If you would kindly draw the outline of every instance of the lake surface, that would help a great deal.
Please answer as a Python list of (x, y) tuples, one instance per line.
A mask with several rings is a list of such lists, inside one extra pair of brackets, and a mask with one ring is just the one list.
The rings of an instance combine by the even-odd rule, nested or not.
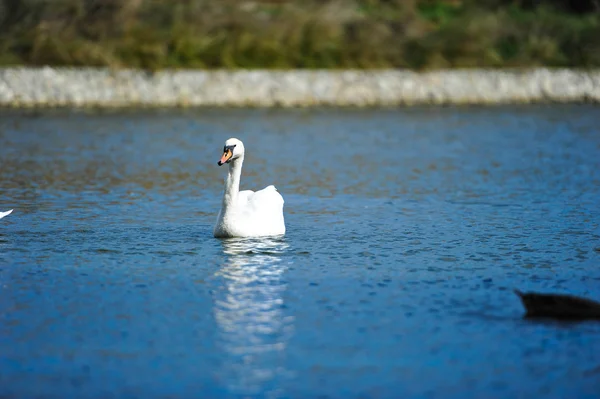
[[(84, 112), (80, 111), (0, 112), (0, 210), (16, 209), (0, 223), (0, 398), (189, 398), (246, 397), (289, 398), (597, 398), (600, 391), (600, 322), (571, 323), (527, 320), (513, 289), (576, 294), (600, 300), (600, 111), (592, 106), (534, 106), (481, 108), (411, 108), (400, 110), (221, 110)], [(274, 183), (284, 197), (287, 233), (284, 238), (221, 241), (212, 237), (212, 227), (219, 209), (226, 169), (217, 165), (226, 138), (239, 137), (247, 146), (241, 189), (259, 189)]]

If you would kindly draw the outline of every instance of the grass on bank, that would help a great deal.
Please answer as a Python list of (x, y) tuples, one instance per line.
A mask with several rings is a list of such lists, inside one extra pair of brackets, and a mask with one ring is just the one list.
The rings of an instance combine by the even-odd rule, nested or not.
[(560, 7), (560, 1), (539, 1), (532, 8), (519, 1), (485, 0), (260, 0), (254, 1), (232, 0), (0, 0), (0, 65), (103, 66), (155, 69), (170, 68), (264, 68), (275, 69), (298, 68), (392, 68), (429, 69), (467, 67), (507, 67), (530, 66), (600, 67), (600, 12), (592, 8), (578, 13)]

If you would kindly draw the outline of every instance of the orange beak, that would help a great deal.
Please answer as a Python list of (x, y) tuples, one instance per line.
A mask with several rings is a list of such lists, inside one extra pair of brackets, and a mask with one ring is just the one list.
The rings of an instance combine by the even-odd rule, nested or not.
[(221, 158), (218, 162), (219, 167), (225, 163), (227, 163), (230, 161), (233, 154), (232, 150), (228, 148), (226, 148)]

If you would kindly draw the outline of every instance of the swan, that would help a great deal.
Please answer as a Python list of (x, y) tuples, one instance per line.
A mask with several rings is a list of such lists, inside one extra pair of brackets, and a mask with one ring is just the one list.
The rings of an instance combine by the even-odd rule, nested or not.
[(13, 212), (12, 208), (11, 210), (4, 212), (0, 212), (0, 219), (5, 218), (3, 217), (7, 216)]
[(271, 185), (259, 191), (254, 192), (250, 190), (239, 191), (240, 179), (245, 150), (241, 140), (234, 138), (230, 138), (225, 143), (222, 156), (217, 165), (229, 164), (228, 174), (226, 179), (221, 208), (217, 218), (213, 233), (215, 238), (248, 237), (272, 236), (285, 235), (285, 227), (283, 211), (284, 200), (275, 187)]

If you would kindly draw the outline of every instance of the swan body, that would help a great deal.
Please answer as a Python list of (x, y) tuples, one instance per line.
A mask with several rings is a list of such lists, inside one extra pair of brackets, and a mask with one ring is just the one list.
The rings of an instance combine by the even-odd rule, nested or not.
[(283, 212), (284, 200), (275, 187), (271, 185), (261, 190), (255, 192), (250, 190), (239, 191), (241, 173), (244, 156), (244, 144), (239, 140), (231, 137), (225, 144), (223, 155), (218, 165), (229, 164), (227, 177), (225, 181), (225, 185), (221, 209), (217, 217), (213, 233), (216, 238), (275, 236), (285, 234), (285, 225)]
[(0, 219), (5, 218), (3, 217), (7, 216), (13, 212), (12, 208), (11, 210), (4, 212), (0, 212)]

